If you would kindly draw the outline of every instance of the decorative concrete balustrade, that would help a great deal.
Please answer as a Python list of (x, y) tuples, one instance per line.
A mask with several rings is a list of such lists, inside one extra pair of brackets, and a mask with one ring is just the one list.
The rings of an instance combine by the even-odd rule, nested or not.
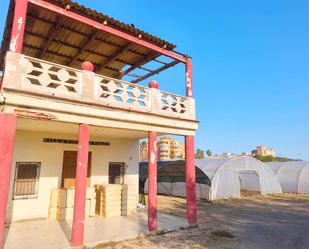
[(7, 52), (4, 74), (2, 85), (4, 90), (23, 92), (24, 93), (56, 98), (68, 101), (99, 105), (110, 107), (150, 113), (154, 114), (186, 119), (195, 119), (195, 103), (193, 98), (189, 98), (170, 93), (163, 92), (155, 88), (150, 88), (97, 74), (84, 70), (80, 70), (22, 55), (17, 53)]

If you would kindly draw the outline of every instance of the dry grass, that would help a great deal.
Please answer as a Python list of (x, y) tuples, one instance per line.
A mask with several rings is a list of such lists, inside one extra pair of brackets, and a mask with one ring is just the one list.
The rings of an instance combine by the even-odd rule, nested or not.
[(272, 198), (289, 199), (294, 199), (305, 200), (309, 200), (309, 194), (302, 194), (286, 193), (282, 193), (278, 194), (272, 194), (268, 196)]

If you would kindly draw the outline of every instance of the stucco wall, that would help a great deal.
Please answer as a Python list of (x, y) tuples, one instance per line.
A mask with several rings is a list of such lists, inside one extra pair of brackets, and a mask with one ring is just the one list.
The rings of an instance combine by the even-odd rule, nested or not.
[[(77, 136), (62, 134), (42, 133), (19, 130), (16, 134), (16, 137), (14, 149), (13, 168), (7, 215), (7, 222), (25, 219), (42, 218), (48, 217), (48, 211), (50, 196), (50, 189), (60, 187), (61, 183), (63, 156), (63, 151), (67, 150), (76, 151), (78, 145), (74, 145), (55, 143), (43, 143), (43, 137), (55, 138), (77, 139)], [(89, 146), (92, 153), (91, 174), (91, 186), (97, 184), (108, 183), (108, 162), (125, 162), (126, 167), (125, 183), (132, 184), (136, 184), (138, 189), (138, 139), (123, 139), (95, 138), (91, 137), (91, 140), (96, 140), (110, 142), (110, 146)], [(20, 161), (41, 162), (41, 166), (39, 182), (38, 199), (14, 200), (12, 195), (15, 170), (15, 164)]]

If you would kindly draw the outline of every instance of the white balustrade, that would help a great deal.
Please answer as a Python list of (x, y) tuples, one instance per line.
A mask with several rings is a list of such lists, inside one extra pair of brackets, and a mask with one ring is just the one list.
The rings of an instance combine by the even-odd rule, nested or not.
[(95, 95), (96, 100), (107, 104), (118, 106), (124, 106), (135, 109), (142, 109), (147, 110), (150, 108), (149, 97), (149, 89), (145, 87), (135, 84), (130, 83), (120, 80), (100, 75), (97, 75), (96, 78), (96, 97)]
[(189, 109), (189, 102), (187, 97), (180, 96), (173, 94), (161, 91), (161, 109), (163, 113), (179, 116), (183, 116), (188, 115)]
[(35, 90), (41, 92), (49, 93), (53, 95), (60, 95), (73, 97), (74, 96), (80, 96), (82, 89), (81, 78), (82, 72), (79, 70), (48, 62), (25, 56), (24, 58), (25, 68), (25, 73), (24, 80), (22, 86), (24, 88)]
[(133, 110), (178, 118), (191, 119), (195, 119), (195, 104), (194, 99), (165, 92), (159, 90), (154, 88), (150, 88), (97, 74), (80, 70), (22, 55), (8, 52), (5, 71), (4, 84), (5, 88), (20, 90), (45, 95), (67, 99), (70, 101), (74, 100), (90, 104), (100, 104), (103, 106), (110, 106), (129, 110)]

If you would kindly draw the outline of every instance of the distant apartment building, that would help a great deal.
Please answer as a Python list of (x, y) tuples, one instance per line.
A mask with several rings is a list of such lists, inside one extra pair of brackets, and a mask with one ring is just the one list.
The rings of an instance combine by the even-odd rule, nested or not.
[[(169, 160), (179, 158), (184, 158), (185, 149), (184, 144), (180, 144), (180, 140), (175, 140), (170, 137), (161, 137), (157, 142), (157, 146), (158, 160)], [(140, 143), (140, 160), (143, 161), (147, 161), (148, 159), (148, 141), (144, 141)]]
[(167, 160), (179, 158), (184, 158), (184, 145), (181, 145), (179, 141), (180, 140), (175, 140), (170, 137), (162, 137), (157, 141), (158, 155), (158, 160)]
[(208, 158), (232, 158), (238, 156), (236, 154), (232, 153), (224, 153), (220, 154), (216, 154)]
[(251, 153), (247, 152), (243, 152), (240, 154), (230, 153), (226, 152), (221, 154), (217, 154), (207, 157), (210, 158), (234, 158), (238, 156), (251, 156)]
[(271, 156), (275, 157), (276, 155), (275, 150), (271, 148), (267, 148), (266, 146), (260, 145), (262, 146), (257, 146), (255, 150), (252, 151), (252, 155), (255, 156)]

